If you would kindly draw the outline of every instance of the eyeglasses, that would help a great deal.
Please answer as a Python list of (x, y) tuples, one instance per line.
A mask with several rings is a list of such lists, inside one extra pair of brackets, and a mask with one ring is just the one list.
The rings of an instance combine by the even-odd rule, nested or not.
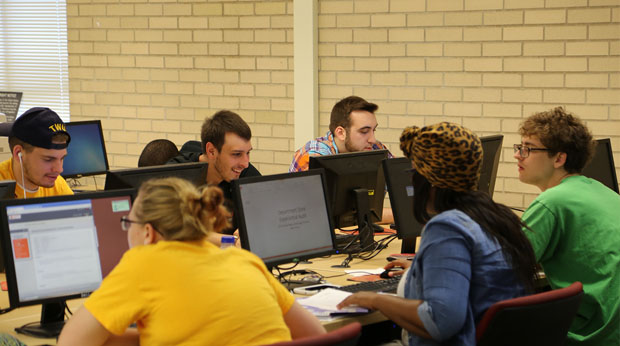
[(522, 158), (526, 158), (530, 156), (531, 151), (548, 151), (551, 149), (545, 148), (535, 148), (524, 146), (521, 144), (513, 144), (514, 152), (515, 153), (519, 152), (519, 154)]
[(124, 231), (128, 231), (128, 230), (131, 226), (132, 223), (141, 224), (145, 224), (142, 222), (131, 220), (126, 216), (122, 216), (120, 219), (121, 225), (122, 230)]

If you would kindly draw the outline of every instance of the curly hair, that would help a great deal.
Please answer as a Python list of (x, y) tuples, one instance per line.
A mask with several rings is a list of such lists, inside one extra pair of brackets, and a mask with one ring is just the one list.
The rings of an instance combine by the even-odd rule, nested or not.
[(563, 107), (557, 107), (551, 110), (534, 114), (525, 120), (520, 127), (519, 132), (522, 137), (529, 137), (534, 136), (538, 137), (543, 145), (549, 149), (548, 154), (551, 157), (559, 152), (567, 153), (567, 158), (563, 168), (569, 173), (581, 173), (582, 170), (591, 159), (593, 155), (596, 143), (588, 129), (578, 117), (565, 111)]

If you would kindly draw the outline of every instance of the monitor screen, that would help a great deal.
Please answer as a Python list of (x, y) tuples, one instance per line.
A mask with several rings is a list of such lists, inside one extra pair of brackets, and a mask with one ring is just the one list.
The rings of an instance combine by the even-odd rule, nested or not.
[(596, 180), (607, 186), (619, 194), (619, 188), (617, 179), (616, 170), (614, 163), (610, 139), (606, 138), (607, 139), (598, 139), (594, 155), (592, 159), (587, 166), (584, 167), (582, 174), (588, 177)]
[(164, 165), (116, 170), (107, 172), (105, 184), (105, 190), (132, 188), (138, 189), (142, 183), (150, 179), (157, 178), (172, 177), (176, 177), (188, 180), (196, 186), (201, 186), (206, 183), (207, 163), (198, 162), (196, 163), (188, 163)]
[(309, 162), (310, 169), (317, 168), (324, 168), (326, 172), (328, 196), (334, 219), (335, 227), (341, 228), (349, 226), (358, 225), (360, 232), (360, 241), (364, 247), (373, 242), (374, 232), (370, 229), (370, 234), (363, 232), (365, 227), (371, 228), (371, 224), (381, 220), (385, 193), (385, 180), (381, 164), (382, 160), (387, 158), (387, 150), (375, 150), (321, 156), (311, 156)]
[(489, 196), (493, 197), (496, 179), (503, 141), (503, 135), (494, 135), (490, 136), (485, 136), (480, 138), (482, 143), (483, 155), (483, 159), (479, 183), (478, 190), (488, 192)]
[(98, 119), (94, 121), (83, 121), (66, 123), (66, 129), (72, 138), (67, 149), (67, 155), (64, 160), (62, 176), (65, 178), (70, 178), (100, 174), (104, 173), (109, 169), (104, 139), (102, 132), (101, 123)]
[(8, 200), (0, 202), (0, 218), (10, 304), (12, 308), (30, 305), (43, 304), (41, 324), (25, 327), (24, 332), (46, 336), (46, 332), (52, 335), (58, 333), (64, 319), (64, 309), (54, 317), (46, 314), (46, 306), (64, 305), (66, 299), (85, 297), (99, 286), (102, 280), (114, 267), (128, 248), (127, 233), (121, 229), (120, 218), (127, 215), (130, 211), (134, 190), (118, 190), (42, 198)]
[(413, 174), (411, 160), (406, 158), (383, 159), (383, 168), (386, 180), (386, 183), (398, 238), (402, 239), (401, 253), (415, 253), (416, 245), (416, 239), (421, 233), (423, 226), (415, 218), (413, 212), (413, 201), (414, 191), (412, 183), (412, 178)]
[(325, 175), (321, 169), (302, 172), (243, 178), (233, 181), (233, 191), (239, 223), (239, 229), (242, 247), (259, 256), (269, 268), (284, 263), (289, 263), (334, 253), (334, 235), (325, 190)]

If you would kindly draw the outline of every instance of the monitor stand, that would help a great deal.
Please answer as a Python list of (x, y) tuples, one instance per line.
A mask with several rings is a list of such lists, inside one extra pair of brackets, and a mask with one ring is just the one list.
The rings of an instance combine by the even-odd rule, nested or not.
[(66, 304), (64, 300), (60, 302), (48, 303), (42, 304), (41, 319), (40, 323), (27, 324), (14, 330), (17, 332), (26, 335), (39, 338), (56, 338), (60, 334), (65, 322), (65, 312)]
[(414, 237), (410, 238), (403, 238), (402, 241), (401, 249), (401, 253), (412, 253), (412, 254), (416, 252), (416, 245), (417, 237)]
[(353, 190), (355, 198), (357, 222), (359, 231), (359, 236), (360, 246), (362, 251), (371, 246), (374, 242), (374, 231), (371, 220), (371, 212), (369, 204), (368, 189), (359, 188)]

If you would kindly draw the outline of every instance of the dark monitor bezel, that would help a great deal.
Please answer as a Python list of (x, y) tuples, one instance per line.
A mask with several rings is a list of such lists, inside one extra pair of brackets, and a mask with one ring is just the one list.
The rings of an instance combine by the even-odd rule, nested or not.
[(412, 187), (412, 178), (413, 174), (411, 160), (405, 157), (397, 158), (385, 159), (382, 163), (391, 206), (398, 238), (402, 240), (401, 253), (415, 253), (416, 245), (416, 238), (421, 235), (422, 230), (424, 226), (415, 219), (413, 211), (413, 196), (408, 196), (406, 191), (407, 185)]
[(0, 200), (10, 199), (14, 199), (16, 198), (15, 193), (15, 188), (17, 184), (16, 181), (12, 180), (0, 180)]
[(381, 165), (382, 160), (388, 158), (388, 150), (373, 150), (371, 151), (365, 151), (317, 156), (310, 156), (309, 161), (309, 169), (315, 169), (322, 168), (325, 170), (327, 186), (328, 201), (330, 205), (335, 227), (339, 228), (353, 226), (357, 225), (354, 206), (352, 191), (355, 187), (348, 187), (345, 193), (345, 187), (341, 186), (342, 178), (338, 178), (341, 174), (335, 171), (340, 168), (334, 168), (332, 162), (342, 161), (338, 165), (342, 165), (342, 162), (359, 160), (366, 163), (370, 160), (375, 160), (376, 164), (376, 177), (374, 190), (374, 195), (371, 202), (369, 199), (369, 205), (373, 219), (369, 222), (374, 223), (381, 221), (385, 196), (385, 177)]
[[(105, 141), (100, 120), (90, 120), (88, 121), (79, 121), (64, 123), (69, 133), (68, 129), (73, 126), (88, 125), (96, 124), (98, 129), (100, 142), (100, 147), (102, 151), (105, 167), (103, 170), (96, 170), (87, 172), (77, 173), (61, 173), (61, 176), (66, 179), (69, 178), (78, 178), (88, 176), (104, 174), (109, 170), (109, 162), (107, 156), (107, 151), (105, 145)], [(80, 145), (72, 139), (68, 148), (68, 155), (70, 155), (71, 146)]]
[[(583, 169), (581, 174), (587, 177), (597, 180), (617, 193), (620, 193), (619, 187), (613, 155), (610, 138), (603, 138), (601, 139), (597, 139), (597, 144), (592, 159)], [(594, 160), (604, 160), (606, 161), (602, 164), (610, 170), (609, 175), (610, 181), (605, 181), (599, 180), (600, 176), (594, 172), (590, 172)]]
[[(115, 170), (111, 170), (106, 173), (106, 178), (104, 190), (109, 190), (129, 188), (139, 189), (140, 185), (147, 180), (155, 178), (178, 177), (188, 180), (198, 187), (206, 184), (206, 177), (208, 168), (208, 164), (204, 162), (194, 162), (190, 163), (171, 164), (133, 168)], [(192, 173), (193, 180), (190, 180), (185, 178), (185, 173)], [(132, 180), (127, 180), (128, 177)]]
[(311, 255), (293, 256), (265, 261), (265, 259), (261, 258), (265, 264), (270, 269), (281, 264), (298, 262), (318, 257), (334, 254), (336, 251), (335, 235), (333, 231), (333, 220), (328, 198), (325, 171), (322, 169), (312, 169), (307, 171), (260, 176), (240, 178), (232, 181), (232, 186), (233, 198), (235, 202), (235, 216), (238, 222), (240, 240), (242, 248), (252, 252), (251, 245), (248, 240), (248, 230), (241, 200), (241, 193), (240, 188), (245, 184), (261, 183), (267, 181), (275, 181), (285, 179), (294, 179), (298, 177), (315, 176), (320, 176), (323, 189), (323, 195), (326, 201), (325, 205), (329, 226), (329, 233), (332, 241), (332, 245), (331, 249), (315, 253)]
[(121, 189), (123, 190), (102, 191), (59, 196), (23, 199), (4, 200), (0, 202), (0, 236), (3, 256), (6, 266), (6, 278), (8, 289), (10, 307), (14, 309), (20, 307), (43, 304), (56, 303), (71, 299), (84, 298), (93, 292), (83, 292), (75, 294), (25, 301), (20, 301), (12, 249), (7, 215), (5, 211), (8, 206), (14, 206), (55, 202), (61, 202), (75, 200), (81, 200), (97, 198), (109, 198), (121, 196), (130, 196), (132, 205), (136, 195), (136, 189)]
[[(500, 134), (498, 135), (493, 135), (480, 137), (483, 151), (483, 160), (481, 166), (481, 174), (478, 187), (478, 190), (488, 192), (489, 196), (493, 197), (499, 164), (502, 148), (504, 136)], [(488, 187), (481, 184), (487, 171), (489, 174)], [(485, 149), (493, 148), (495, 150), (491, 153), (487, 152)], [(491, 147), (489, 146), (497, 143), (497, 147)], [(488, 157), (491, 154), (493, 155), (492, 159)], [(491, 167), (487, 166), (491, 163)]]

